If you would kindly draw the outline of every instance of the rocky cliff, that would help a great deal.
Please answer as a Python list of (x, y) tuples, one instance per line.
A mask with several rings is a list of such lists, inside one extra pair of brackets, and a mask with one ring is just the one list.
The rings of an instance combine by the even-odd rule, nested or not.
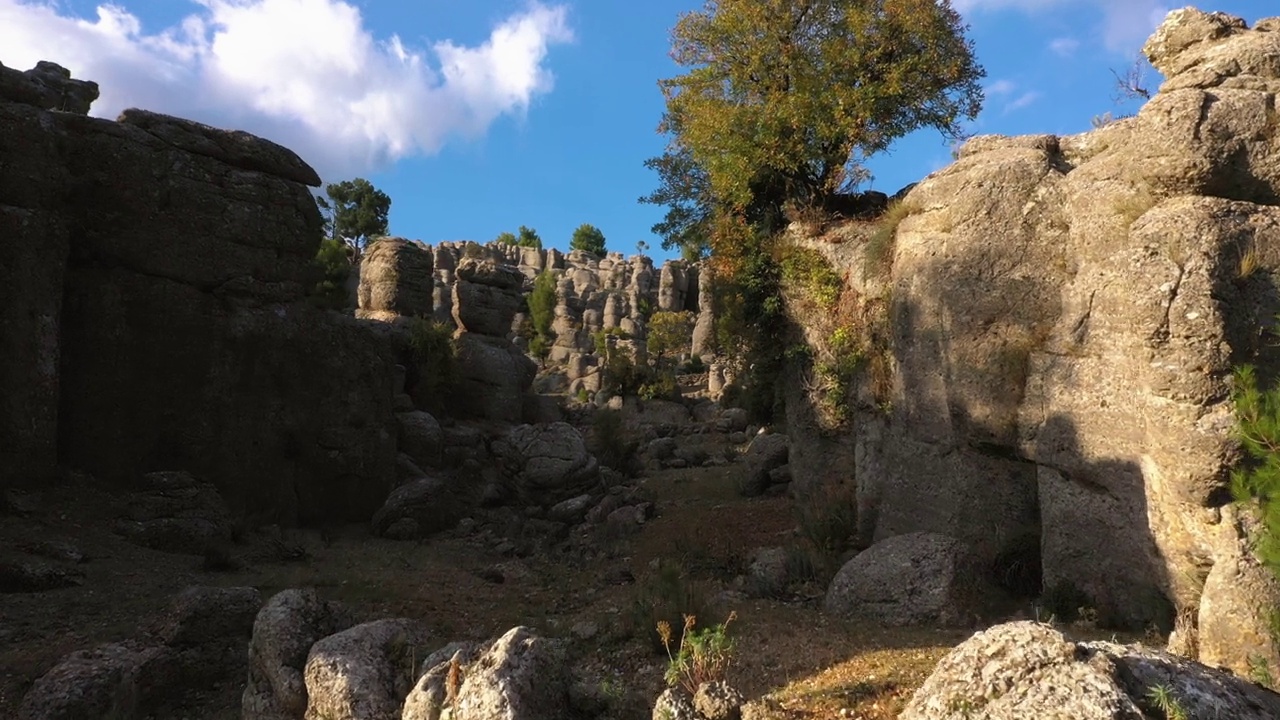
[(44, 63), (26, 74), (0, 67), (0, 238), (6, 259), (0, 269), (0, 485), (42, 482), (61, 466), (115, 481), (133, 481), (147, 471), (183, 469), (214, 482), (233, 507), (258, 519), (290, 521), (326, 518), (367, 519), (385, 498), (395, 475), (394, 361), (389, 345), (371, 324), (314, 310), (303, 298), (318, 245), (321, 219), (307, 187), (320, 184), (315, 172), (292, 152), (262, 139), (137, 110), (127, 111), (115, 122), (85, 116), (97, 86), (70, 79), (66, 70)]
[[(614, 331), (612, 339), (642, 361), (646, 357), (647, 323), (655, 312), (689, 313), (690, 335), (687, 352), (709, 362), (714, 358), (712, 297), (698, 265), (671, 259), (656, 269), (651, 258), (639, 254), (628, 259), (618, 252), (600, 258), (577, 250), (566, 254), (554, 249), (527, 248), (491, 243), (444, 242), (434, 245), (389, 238), (376, 243), (361, 261), (357, 316), (393, 322), (398, 316), (429, 315), (462, 331), (457, 337), (464, 356), (464, 390), (458, 410), (466, 414), (509, 422), (520, 418), (520, 396), (530, 389), (534, 372), (525, 355), (532, 332), (524, 299), (532, 289), (532, 281), (545, 270), (557, 278), (552, 340), (540, 389), (575, 394), (582, 389), (591, 394), (601, 389), (601, 364), (595, 340), (598, 333)], [(492, 396), (483, 408), (470, 401), (481, 392)], [(512, 361), (499, 357), (516, 351)]]
[[(1263, 20), (1250, 30), (1240, 19), (1188, 9), (1173, 12), (1143, 50), (1168, 80), (1136, 116), (1079, 136), (977, 137), (964, 146), (954, 164), (929, 176), (905, 197), (888, 270), (867, 258), (875, 228), (850, 227), (817, 240), (794, 236), (838, 265), (860, 298), (881, 300), (889, 333), (882, 346), (891, 370), (885, 403), (861, 402), (849, 433), (820, 437), (797, 370), (788, 399), (796, 485), (855, 484), (865, 542), (917, 531), (942, 532), (966, 540), (997, 574), (1019, 568), (1047, 589), (1075, 589), (1113, 625), (1170, 627), (1176, 611), (1200, 621), (1203, 659), (1240, 666), (1250, 654), (1279, 662), (1264, 616), (1280, 599), (1276, 581), (1250, 557), (1245, 519), (1226, 491), (1230, 469), (1240, 460), (1228, 387), (1234, 365), (1254, 361), (1270, 376), (1280, 369), (1272, 336), (1280, 299), (1274, 277), (1280, 266), (1280, 19)], [(872, 377), (850, 399), (867, 399)], [(1217, 637), (1233, 626), (1231, 650)]]

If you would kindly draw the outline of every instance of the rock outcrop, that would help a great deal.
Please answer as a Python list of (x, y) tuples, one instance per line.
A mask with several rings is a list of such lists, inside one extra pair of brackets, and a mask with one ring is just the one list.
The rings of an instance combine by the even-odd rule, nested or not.
[(396, 447), (392, 397), (394, 349), (365, 323), (316, 310), (303, 296), (316, 279), (313, 263), (320, 238), (321, 218), (307, 186), (320, 184), (316, 173), (292, 152), (262, 138), (134, 109), (113, 122), (83, 115), (97, 87), (69, 79), (62, 69), (44, 63), (28, 73), (0, 70), (0, 236), (7, 261), (0, 264), (0, 448), (0, 484), (40, 482), (60, 463), (111, 481), (131, 482), (145, 472), (180, 469), (214, 484), (233, 511), (286, 522), (339, 518), (368, 520), (394, 481)]
[[(968, 545), (981, 563), (999, 574), (1009, 558), (1018, 558), (1046, 588), (1067, 587), (1083, 592), (1105, 625), (1169, 629), (1178, 610), (1194, 616), (1203, 599), (1216, 607), (1277, 606), (1276, 588), (1250, 581), (1250, 602), (1228, 601), (1227, 581), (1204, 586), (1205, 577), (1239, 576), (1241, 536), (1226, 519), (1228, 472), (1240, 458), (1229, 386), (1233, 366), (1252, 361), (1272, 375), (1280, 362), (1271, 334), (1280, 300), (1271, 276), (1280, 268), (1280, 120), (1278, 113), (1280, 36), (1275, 19), (1248, 30), (1240, 19), (1188, 9), (1172, 12), (1144, 49), (1168, 80), (1137, 115), (1078, 136), (977, 137), (965, 144), (954, 164), (929, 176), (906, 194), (888, 271), (863, 259), (868, 238), (857, 233), (807, 244), (841, 267), (858, 297), (885, 303), (890, 336), (883, 342), (888, 394), (871, 403), (870, 372), (849, 397), (859, 408), (849, 433), (835, 439), (805, 430), (806, 402), (798, 387), (789, 395), (790, 466), (798, 484), (856, 482), (863, 543), (922, 530), (950, 534)], [(1217, 627), (1202, 610), (1201, 625)]]
[(997, 626), (976, 634), (945, 657), (899, 716), (903, 720), (960, 720), (973, 717), (1007, 720), (1036, 717), (1081, 720), (1124, 720), (1170, 716), (1169, 706), (1180, 709), (1180, 716), (1190, 718), (1228, 717), (1240, 720), (1262, 720), (1280, 716), (1280, 695), (1220, 670), (1167, 653), (1106, 642), (1073, 643), (1053, 628), (1028, 621)]

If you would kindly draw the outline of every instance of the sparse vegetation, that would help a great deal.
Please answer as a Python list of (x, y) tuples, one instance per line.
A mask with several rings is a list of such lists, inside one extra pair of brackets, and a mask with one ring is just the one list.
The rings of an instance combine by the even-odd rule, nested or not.
[(1254, 508), (1260, 517), (1262, 528), (1256, 550), (1259, 559), (1274, 572), (1280, 575), (1280, 388), (1260, 389), (1255, 367), (1245, 364), (1235, 371), (1232, 394), (1237, 420), (1237, 434), (1251, 462), (1232, 473), (1231, 488), (1234, 498), (1243, 505)]
[[(684, 616), (707, 617), (709, 613), (702, 589), (690, 576), (685, 567), (679, 562), (669, 559), (659, 559), (655, 568), (637, 580), (632, 602), (632, 618), (635, 627), (647, 635), (655, 651), (665, 651), (668, 642), (681, 643), (684, 636)], [(661, 623), (666, 623), (668, 628), (679, 628), (679, 635), (665, 640), (657, 629)]]
[(417, 394), (437, 409), (443, 405), (453, 385), (456, 371), (456, 348), (454, 344), (452, 328), (446, 324), (419, 316), (411, 321), (409, 336), (410, 349), (415, 367)]
[(1169, 686), (1161, 684), (1151, 687), (1148, 692), (1147, 699), (1151, 702), (1155, 709), (1164, 714), (1166, 720), (1189, 720), (1189, 716), (1180, 701)]
[(1041, 605), (1057, 622), (1072, 623), (1087, 615), (1088, 608), (1092, 606), (1092, 599), (1074, 583), (1066, 579), (1060, 579), (1045, 589), (1041, 597)]
[(321, 307), (336, 310), (342, 310), (348, 308), (349, 300), (346, 285), (351, 269), (350, 251), (347, 245), (337, 239), (327, 237), (322, 239), (314, 262), (321, 279), (317, 283), (310, 294), (312, 302)]
[(545, 359), (549, 353), (554, 339), (552, 328), (557, 300), (556, 293), (556, 277), (549, 269), (545, 269), (537, 276), (527, 301), (533, 333), (529, 343), (530, 353), (539, 359)]
[(633, 475), (638, 471), (636, 454), (638, 447), (637, 441), (627, 438), (619, 411), (608, 408), (598, 408), (592, 416), (592, 427), (590, 449), (602, 465), (629, 476)]
[(673, 638), (672, 626), (667, 620), (657, 622), (657, 630), (670, 661), (663, 677), (669, 686), (681, 685), (691, 696), (704, 684), (724, 679), (733, 659), (734, 643), (726, 631), (737, 615), (732, 611), (724, 622), (702, 630), (695, 629), (696, 615), (684, 615), (682, 630), (674, 653), (672, 652)]
[(324, 218), (324, 231), (329, 238), (346, 244), (358, 253), (374, 238), (386, 234), (388, 229), (388, 216), (391, 203), (391, 198), (362, 177), (325, 185), (327, 199), (323, 196), (316, 196), (317, 204)]
[(858, 535), (858, 513), (856, 489), (849, 485), (827, 485), (810, 491), (798, 497), (794, 505), (794, 511), (800, 535), (816, 550), (819, 567), (815, 568), (823, 580), (829, 579), (839, 568), (846, 553), (855, 548)]
[(891, 272), (898, 228), (906, 218), (920, 211), (920, 207), (915, 203), (904, 199), (891, 201), (887, 209), (877, 222), (875, 231), (867, 242), (864, 253), (866, 273), (880, 277), (887, 277)]

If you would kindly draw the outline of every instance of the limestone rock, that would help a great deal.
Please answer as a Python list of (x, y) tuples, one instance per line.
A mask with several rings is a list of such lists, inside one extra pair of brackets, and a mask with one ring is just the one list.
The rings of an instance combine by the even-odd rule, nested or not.
[(254, 622), (252, 638), (249, 647), (249, 665), (248, 682), (242, 698), (243, 717), (264, 720), (298, 720), (304, 713), (308, 704), (307, 689), (303, 673), (311, 647), (316, 641), (350, 627), (351, 621), (345, 612), (334, 603), (322, 601), (313, 589), (289, 589), (274, 595), (259, 612)]
[(505, 338), (512, 328), (513, 322), (523, 303), (522, 297), (517, 291), (504, 287), (461, 280), (454, 284), (452, 304), (453, 317), (458, 327), (469, 332), (495, 337)]
[[(447, 480), (441, 477), (422, 477), (396, 488), (371, 520), (375, 534), (387, 535), (392, 527), (404, 520), (414, 521), (413, 529), (419, 537), (428, 536), (453, 527), (463, 516), (463, 506)], [(403, 525), (397, 534), (404, 535), (406, 531)]]
[(696, 712), (691, 699), (682, 688), (668, 688), (661, 693), (655, 702), (652, 716), (653, 720), (697, 720)]
[(220, 494), (213, 485), (199, 480), (184, 472), (156, 472), (142, 476), (143, 489), (128, 496), (126, 518), (117, 524), (116, 530), (134, 543), (166, 552), (201, 554), (212, 548), (229, 543), (231, 538), (231, 519), (229, 511)]
[(452, 716), (453, 720), (557, 720), (569, 716), (569, 677), (563, 649), (558, 643), (538, 636), (529, 628), (515, 627), (494, 642), (480, 658), (467, 666)]
[(1074, 643), (1050, 627), (1027, 621), (1000, 625), (976, 634), (945, 657), (899, 716), (904, 720), (957, 720), (977, 716), (998, 720), (1011, 720), (1034, 717), (1080, 720), (1124, 720), (1160, 716), (1150, 697), (1154, 688), (1165, 690), (1190, 718), (1221, 717), (1255, 720), (1280, 716), (1280, 696), (1244, 680), (1186, 659), (1156, 651), (1104, 642)]
[(503, 461), (517, 497), (524, 503), (531, 505), (551, 506), (582, 494), (598, 481), (600, 469), (596, 458), (590, 454), (580, 433), (568, 423), (559, 422), (544, 426), (522, 425), (512, 429), (497, 450)]
[(401, 238), (383, 238), (374, 242), (366, 248), (360, 260), (360, 279), (358, 291), (358, 307), (363, 310), (389, 312), (411, 317), (431, 316), (434, 308), (434, 284), (431, 254), (420, 246)]
[(134, 642), (100, 645), (93, 649), (72, 653), (38, 679), (24, 697), (18, 712), (18, 720), (70, 720), (74, 718), (103, 718), (115, 716), (131, 717), (143, 712), (157, 685), (164, 685), (164, 669), (167, 657), (163, 647)]
[(91, 105), (99, 96), (99, 87), (95, 82), (72, 79), (70, 71), (53, 62), (39, 61), (34, 69), (23, 71), (7, 68), (0, 64), (0, 100), (25, 104), (48, 110), (55, 110), (87, 116)]
[(842, 567), (830, 584), (823, 606), (824, 612), (837, 616), (864, 618), (889, 625), (921, 625), (966, 626), (975, 621), (989, 599), (990, 593), (982, 581), (982, 568), (975, 563), (968, 548), (953, 538), (933, 533), (914, 533), (886, 539), (859, 554)]
[(726, 682), (722, 680), (703, 683), (699, 686), (693, 700), (694, 708), (698, 715), (706, 720), (740, 720), (742, 714), (741, 709), (746, 702), (745, 696)]
[(739, 491), (749, 497), (762, 494), (771, 483), (770, 472), (786, 464), (789, 451), (788, 436), (775, 434), (758, 435), (751, 443), (747, 450), (744, 458), (745, 466), (743, 477), (739, 483)]
[(435, 417), (424, 411), (398, 412), (396, 416), (398, 427), (398, 449), (406, 454), (419, 466), (436, 467), (440, 465), (443, 448), (443, 430)]
[(307, 659), (305, 673), (307, 700), (305, 720), (400, 720), (404, 701), (413, 685), (413, 654), (426, 637), (425, 632), (413, 620), (385, 619), (362, 624), (321, 639), (312, 646)]
[(523, 394), (531, 386), (536, 369), (533, 361), (518, 351), (508, 340), (467, 332), (459, 332), (455, 339), (457, 350), (457, 388), (453, 410), (462, 417), (472, 417), (508, 423), (520, 422), (523, 414)]
[(1273, 571), (1262, 564), (1256, 557), (1253, 540), (1261, 530), (1247, 515), (1252, 510), (1228, 506), (1223, 511), (1223, 545), (1205, 581), (1199, 607), (1197, 627), (1198, 660), (1208, 665), (1230, 669), (1242, 677), (1248, 677), (1259, 661), (1274, 669), (1280, 668), (1280, 642), (1275, 635), (1275, 608), (1280, 607), (1280, 583)]

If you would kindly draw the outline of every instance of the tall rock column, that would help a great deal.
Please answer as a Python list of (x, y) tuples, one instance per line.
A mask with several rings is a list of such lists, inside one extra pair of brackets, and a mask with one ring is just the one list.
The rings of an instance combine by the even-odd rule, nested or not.
[(510, 338), (512, 322), (523, 305), (522, 289), (526, 278), (516, 267), (486, 260), (464, 259), (459, 265), (453, 291), (453, 316), (458, 328), (455, 336), (458, 352), (458, 386), (456, 414), (518, 424), (522, 418), (524, 395), (531, 386), (536, 372), (536, 364), (516, 347)]

